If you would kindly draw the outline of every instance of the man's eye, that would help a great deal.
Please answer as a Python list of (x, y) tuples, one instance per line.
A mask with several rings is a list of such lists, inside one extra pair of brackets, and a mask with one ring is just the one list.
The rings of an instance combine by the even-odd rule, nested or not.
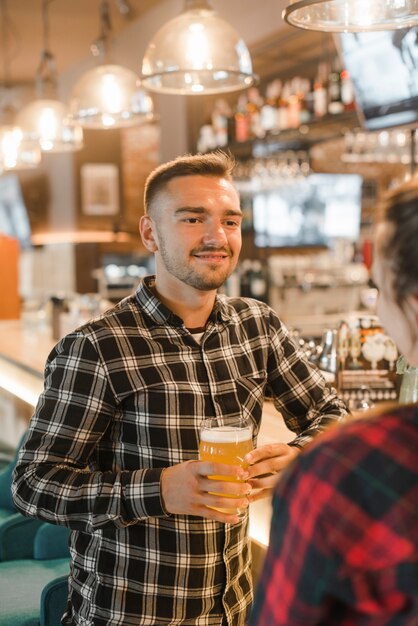
[(187, 223), (195, 224), (199, 222), (199, 218), (193, 217), (188, 217), (190, 218), (186, 218), (183, 220)]
[(230, 227), (239, 227), (240, 223), (234, 220), (228, 220), (226, 223), (227, 226)]

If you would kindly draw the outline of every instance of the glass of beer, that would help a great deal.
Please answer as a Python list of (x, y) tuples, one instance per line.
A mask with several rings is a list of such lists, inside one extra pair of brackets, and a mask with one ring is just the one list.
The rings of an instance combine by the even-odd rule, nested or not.
[[(248, 466), (244, 460), (245, 455), (253, 449), (252, 435), (253, 431), (252, 424), (250, 419), (240, 418), (233, 421), (226, 421), (216, 418), (206, 418), (202, 420), (200, 431), (200, 439), (199, 456), (200, 460), (217, 462), (229, 465), (237, 465), (246, 469)], [(240, 482), (231, 476), (215, 475), (211, 475), (209, 478), (222, 481)], [(232, 513), (234, 509), (232, 508), (216, 509), (226, 513)], [(244, 517), (245, 509), (238, 509), (237, 512), (240, 517)], [(225, 496), (233, 499), (235, 496)]]

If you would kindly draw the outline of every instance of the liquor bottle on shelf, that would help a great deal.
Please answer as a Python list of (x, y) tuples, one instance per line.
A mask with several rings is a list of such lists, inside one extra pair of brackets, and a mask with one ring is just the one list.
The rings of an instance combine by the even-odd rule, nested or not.
[(212, 124), (208, 121), (200, 127), (199, 136), (197, 143), (197, 151), (200, 153), (204, 153), (213, 150), (217, 147), (217, 143), (215, 133)]
[(288, 128), (298, 128), (300, 124), (301, 101), (299, 96), (300, 88), (300, 77), (295, 77), (290, 83), (290, 94), (288, 98), (288, 113), (287, 124)]
[(343, 69), (340, 74), (341, 78), (341, 99), (343, 103), (345, 111), (352, 111), (356, 108), (354, 87), (350, 76), (347, 70)]
[(220, 98), (216, 100), (211, 119), (216, 145), (219, 147), (225, 147), (228, 143), (228, 120), (231, 115), (231, 110), (229, 105), (224, 99)]
[(235, 114), (235, 140), (238, 142), (243, 142), (247, 141), (250, 137), (250, 132), (249, 117), (247, 107), (248, 99), (247, 95), (244, 93), (239, 96), (237, 107)]
[(281, 92), (278, 102), (277, 118), (277, 122), (278, 130), (285, 130), (289, 128), (288, 119), (288, 103), (291, 92), (290, 82), (288, 80), (283, 86)]
[(315, 118), (314, 100), (315, 98), (314, 90), (315, 80), (313, 79), (306, 82), (308, 82), (308, 90), (305, 96), (306, 107), (307, 109), (309, 120), (310, 121)]
[(267, 85), (266, 92), (266, 96), (261, 111), (260, 123), (264, 133), (272, 132), (276, 132), (278, 129), (277, 103), (281, 92), (281, 80), (275, 79)]
[(261, 122), (261, 111), (263, 104), (263, 100), (259, 92), (258, 88), (253, 87), (248, 90), (247, 112), (249, 119), (249, 132), (250, 138), (259, 138), (264, 137), (265, 133), (262, 127)]
[(326, 63), (319, 63), (317, 76), (314, 83), (314, 114), (316, 118), (320, 118), (326, 115), (328, 110), (328, 101), (326, 85), (327, 67)]
[(310, 99), (311, 99), (310, 90), (310, 80), (302, 78), (304, 79), (300, 79), (299, 90), (298, 95), (300, 102), (300, 124), (306, 124), (310, 122), (313, 116), (313, 112), (311, 108)]
[(328, 113), (332, 115), (341, 114), (344, 110), (344, 104), (342, 100), (341, 87), (341, 71), (336, 61), (333, 66), (328, 76)]

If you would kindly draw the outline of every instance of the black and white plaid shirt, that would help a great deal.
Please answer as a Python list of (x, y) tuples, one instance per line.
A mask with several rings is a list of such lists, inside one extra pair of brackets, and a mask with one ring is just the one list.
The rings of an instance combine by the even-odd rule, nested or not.
[(291, 340), (275, 313), (266, 305), (255, 300), (218, 297), (200, 345), (180, 321), (150, 291), (151, 276), (142, 283), (137, 292), (100, 317), (63, 338), (48, 357), (44, 390), (39, 400), (15, 473), (15, 501), (22, 513), (71, 528), (71, 562), (69, 605), (62, 624), (87, 626), (214, 625), (244, 626), (252, 596), (249, 547), (247, 533), (248, 519), (232, 526), (192, 516), (166, 515), (160, 497), (160, 476), (164, 467), (198, 457), (199, 422), (203, 416), (247, 414), (251, 418), (257, 438), (265, 395), (272, 397), (290, 429), (296, 433), (295, 443), (303, 444), (325, 426), (346, 414), (344, 404), (328, 389), (319, 373), (313, 370)]

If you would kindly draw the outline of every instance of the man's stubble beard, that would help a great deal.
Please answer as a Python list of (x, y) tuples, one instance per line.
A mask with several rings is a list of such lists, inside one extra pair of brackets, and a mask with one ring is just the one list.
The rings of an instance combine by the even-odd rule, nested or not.
[[(236, 263), (230, 263), (226, 269), (222, 270), (222, 274), (210, 277), (199, 274), (194, 268), (181, 264), (176, 263), (170, 256), (165, 245), (165, 240), (157, 230), (159, 243), (158, 247), (161, 258), (168, 272), (176, 278), (186, 284), (196, 289), (203, 291), (211, 291), (220, 288), (235, 269)], [(206, 247), (205, 251), (215, 250), (215, 248)], [(229, 259), (231, 262), (231, 255)]]

